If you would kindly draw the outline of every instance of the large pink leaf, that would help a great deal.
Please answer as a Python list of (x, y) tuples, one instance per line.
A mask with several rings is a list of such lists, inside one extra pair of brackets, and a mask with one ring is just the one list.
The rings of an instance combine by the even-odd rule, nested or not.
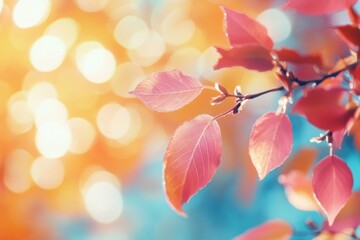
[(296, 103), (292, 112), (304, 115), (310, 123), (321, 129), (325, 130), (329, 130), (336, 131), (345, 128), (354, 115), (354, 109), (348, 109), (347, 106), (342, 103), (342, 101), (346, 92), (342, 89), (335, 88), (329, 89), (318, 88), (314, 88), (306, 92), (304, 96)]
[(263, 25), (256, 21), (250, 18), (246, 15), (242, 13), (234, 11), (225, 7), (223, 7), (225, 17), (226, 29), (227, 36), (231, 45), (234, 46), (240, 46), (250, 44), (255, 44), (260, 45), (270, 50), (273, 48), (273, 41), (268, 35), (267, 29)]
[(260, 117), (254, 124), (250, 137), (249, 148), (249, 152), (252, 162), (256, 169), (260, 180), (261, 180), (272, 170), (280, 166), (286, 159), (290, 155), (293, 143), (293, 139), (291, 122), (286, 114), (267, 113)]
[(235, 47), (228, 50), (217, 48), (217, 51), (220, 53), (221, 57), (218, 62), (213, 69), (218, 69), (222, 68), (238, 66), (244, 67), (248, 69), (260, 71), (268, 71), (274, 68), (273, 61), (271, 56), (269, 50), (265, 49), (265, 48), (258, 45), (252, 45), (246, 45), (239, 47)]
[(191, 102), (200, 94), (204, 87), (199, 81), (189, 76), (184, 75), (178, 70), (170, 70), (172, 71), (154, 73), (149, 76), (141, 82), (131, 94), (132, 94), (140, 98), (150, 109), (161, 112), (167, 112), (176, 110)]
[(251, 229), (240, 235), (235, 238), (235, 240), (267, 240), (271, 239), (282, 240), (286, 240), (290, 239), (293, 233), (293, 230), (291, 226), (286, 222), (282, 220), (272, 220), (263, 224)]
[(291, 9), (303, 14), (312, 15), (320, 15), (327, 14), (340, 11), (345, 9), (349, 7), (357, 1), (355, 0), (288, 0), (286, 4), (283, 7), (286, 9)]
[(176, 131), (169, 144), (165, 157), (165, 162), (164, 173), (166, 194), (170, 203), (180, 214), (185, 215), (182, 208), (183, 203), (187, 202), (191, 196), (207, 185), (212, 178), (219, 164), (220, 160), (222, 146), (221, 133), (218, 123), (209, 115), (200, 115), (194, 119), (181, 125)]
[(341, 159), (336, 156), (328, 156), (321, 161), (314, 169), (312, 183), (315, 196), (326, 215), (331, 226), (339, 212), (344, 206), (350, 197), (353, 185), (353, 177), (351, 171), (347, 165)]
[(281, 184), (285, 187), (285, 191), (288, 199), (291, 204), (295, 207), (301, 210), (306, 211), (318, 211), (319, 207), (313, 195), (313, 191), (311, 181), (305, 173), (297, 170), (294, 170), (286, 174), (280, 175), (278, 179)]

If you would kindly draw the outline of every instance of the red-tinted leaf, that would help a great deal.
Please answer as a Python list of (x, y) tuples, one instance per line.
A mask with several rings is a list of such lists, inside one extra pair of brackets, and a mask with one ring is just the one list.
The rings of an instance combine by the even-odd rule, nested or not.
[(189, 76), (184, 75), (178, 70), (173, 70), (171, 71), (154, 73), (149, 76), (141, 82), (131, 94), (132, 94), (140, 98), (150, 109), (161, 112), (167, 112), (176, 110), (191, 102), (193, 100), (199, 95), (204, 87), (200, 82), (193, 78)]
[(357, 26), (347, 25), (345, 26), (341, 26), (336, 28), (336, 31), (339, 35), (351, 48), (355, 46), (356, 47), (360, 47), (360, 30)]
[(300, 54), (295, 50), (291, 49), (283, 48), (284, 49), (276, 50), (275, 51), (280, 61), (282, 61), (300, 64), (310, 64), (315, 65), (320, 67), (324, 64), (323, 63), (321, 56), (317, 54), (306, 55), (302, 55)]
[(283, 7), (283, 8), (287, 9), (291, 9), (303, 14), (312, 15), (320, 15), (332, 13), (340, 11), (345, 9), (349, 7), (357, 1), (355, 0), (302, 0), (288, 0)]
[(352, 88), (354, 92), (358, 95), (360, 95), (360, 65), (356, 65), (358, 66), (352, 71), (351, 72), (353, 78), (352, 81)]
[(295, 170), (288, 173), (279, 176), (279, 183), (284, 185), (287, 197), (290, 203), (295, 207), (301, 210), (308, 211), (318, 211), (319, 207), (313, 195), (313, 191), (311, 181), (306, 175), (305, 173), (297, 170)]
[(165, 157), (164, 175), (166, 194), (170, 203), (178, 213), (184, 215), (182, 207), (183, 203), (187, 202), (191, 196), (198, 192), (201, 188), (205, 187), (212, 178), (219, 164), (220, 160), (222, 145), (220, 128), (216, 121), (209, 115), (200, 115), (194, 119), (181, 125), (176, 131), (169, 144)]
[(271, 50), (273, 46), (273, 41), (268, 35), (267, 29), (263, 25), (256, 21), (250, 18), (246, 15), (242, 13), (234, 11), (225, 7), (223, 7), (225, 17), (226, 29), (227, 36), (231, 45), (234, 46), (240, 46), (250, 44), (256, 44), (264, 47)]
[(347, 165), (341, 159), (336, 156), (329, 156), (325, 158), (315, 167), (313, 175), (312, 183), (315, 195), (320, 205), (323, 209), (328, 219), (330, 225), (332, 225), (336, 217), (339, 212), (344, 206), (350, 197), (353, 185), (353, 179), (351, 171)]
[(242, 234), (236, 237), (235, 240), (267, 240), (271, 239), (282, 240), (286, 240), (290, 239), (293, 233), (293, 230), (291, 226), (286, 222), (282, 220), (272, 220), (258, 226), (249, 230)]
[(286, 159), (290, 155), (293, 143), (293, 139), (291, 122), (286, 114), (267, 113), (260, 117), (254, 124), (250, 137), (249, 148), (249, 152), (252, 162), (256, 169), (260, 180), (261, 180), (272, 170), (280, 166)]
[(220, 53), (221, 57), (218, 62), (214, 67), (214, 69), (219, 69), (229, 67), (239, 66), (244, 67), (248, 69), (260, 71), (268, 71), (274, 68), (272, 57), (271, 57), (270, 52), (266, 49), (260, 46), (256, 45), (247, 45), (239, 47), (235, 47), (228, 50), (217, 48), (217, 51)]
[(344, 96), (345, 91), (341, 89), (331, 89), (315, 88), (308, 91), (295, 105), (293, 109), (293, 112), (304, 115), (310, 123), (321, 129), (326, 130), (330, 130), (335, 131), (344, 128), (352, 117), (354, 113), (354, 109), (348, 109), (341, 102)]
[(333, 146), (336, 148), (341, 149), (342, 143), (346, 132), (346, 128), (345, 128), (338, 130), (334, 132), (333, 132), (332, 136), (333, 140)]

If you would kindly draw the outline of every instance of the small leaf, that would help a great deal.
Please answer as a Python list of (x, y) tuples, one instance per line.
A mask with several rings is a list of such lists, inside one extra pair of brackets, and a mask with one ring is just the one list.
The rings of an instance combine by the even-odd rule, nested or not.
[(246, 15), (242, 13), (234, 11), (225, 7), (223, 7), (224, 14), (225, 18), (226, 30), (227, 36), (232, 47), (253, 44), (259, 45), (270, 50), (273, 48), (273, 41), (269, 36), (267, 30), (263, 25), (256, 21), (250, 18)]
[(282, 220), (271, 220), (247, 231), (244, 233), (236, 237), (234, 240), (267, 240), (271, 239), (275, 240), (286, 240), (290, 239), (293, 233), (293, 230), (291, 226), (286, 222)]
[(349, 7), (353, 5), (356, 1), (357, 0), (315, 0), (317, 1), (311, 0), (288, 0), (283, 7), (285, 9), (291, 9), (303, 14), (312, 15), (319, 15), (328, 14), (344, 10)]
[(333, 88), (331, 89), (315, 88), (308, 91), (295, 105), (292, 112), (304, 115), (310, 123), (319, 128), (324, 130), (328, 130), (335, 131), (344, 128), (347, 124), (352, 118), (354, 114), (354, 109), (347, 109), (347, 107), (342, 104), (343, 96), (344, 98), (345, 90)]
[(226, 99), (226, 96), (222, 95), (218, 95), (220, 96), (213, 97), (211, 101), (210, 102), (211, 105), (213, 106), (222, 102)]
[(317, 54), (303, 55), (302, 55), (295, 50), (286, 48), (283, 48), (279, 50), (275, 50), (276, 55), (277, 55), (279, 60), (282, 61), (300, 64), (310, 64), (315, 65), (320, 67), (324, 64), (323, 63), (321, 56)]
[(360, 46), (360, 30), (357, 26), (347, 25), (345, 26), (336, 27), (336, 32), (351, 48), (355, 47), (359, 48)]
[(284, 185), (287, 197), (290, 203), (295, 207), (301, 210), (306, 211), (318, 211), (319, 207), (313, 196), (313, 192), (311, 180), (307, 177), (305, 173), (297, 170), (295, 170), (286, 174), (280, 175), (278, 179), (280, 184)]
[(215, 70), (218, 69), (229, 67), (241, 66), (251, 70), (263, 71), (267, 71), (272, 70), (274, 66), (272, 58), (269, 51), (261, 46), (255, 45), (246, 45), (239, 47), (235, 47), (228, 50), (217, 48), (217, 51), (220, 53), (221, 57), (218, 62), (214, 67)]
[(358, 66), (353, 70), (351, 71), (352, 77), (352, 82), (351, 87), (355, 94), (360, 95), (360, 65), (356, 65)]
[(329, 156), (325, 158), (315, 167), (313, 175), (312, 183), (314, 191), (315, 196), (326, 215), (331, 226), (339, 212), (344, 206), (350, 197), (353, 185), (353, 178), (352, 173), (348, 166), (341, 159), (336, 156)]
[(215, 83), (215, 87), (218, 92), (226, 96), (227, 96), (229, 95), (227, 89), (218, 83)]
[(332, 143), (335, 148), (341, 149), (342, 143), (345, 135), (347, 131), (346, 128), (344, 128), (339, 130), (338, 130), (332, 133), (333, 143)]
[(194, 119), (181, 125), (176, 131), (170, 142), (165, 156), (164, 165), (164, 174), (166, 195), (170, 203), (179, 214), (185, 215), (182, 208), (183, 203), (187, 202), (190, 198), (202, 188), (206, 186), (212, 178), (220, 162), (222, 145), (220, 128), (217, 122), (209, 115), (200, 115)]
[(199, 81), (189, 76), (184, 75), (178, 70), (170, 70), (172, 71), (154, 73), (149, 76), (138, 85), (135, 90), (130, 93), (140, 98), (150, 109), (161, 112), (168, 112), (176, 110), (186, 105), (192, 101), (200, 94), (204, 87)]
[(260, 180), (261, 180), (272, 170), (283, 164), (287, 157), (290, 155), (293, 143), (292, 127), (289, 119), (287, 115), (282, 113), (278, 114), (272, 113), (267, 113), (260, 117), (254, 124), (250, 137), (249, 148), (249, 152), (252, 162), (256, 169)]

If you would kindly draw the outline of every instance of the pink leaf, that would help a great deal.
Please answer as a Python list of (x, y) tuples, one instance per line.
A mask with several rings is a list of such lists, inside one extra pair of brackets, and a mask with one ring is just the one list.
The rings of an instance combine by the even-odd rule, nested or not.
[(340, 11), (350, 7), (357, 1), (355, 0), (301, 0), (288, 0), (286, 4), (282, 7), (285, 9), (291, 9), (303, 14), (312, 15), (320, 15), (332, 13)]
[(290, 155), (293, 143), (293, 139), (291, 122), (286, 114), (267, 113), (260, 117), (254, 124), (250, 137), (249, 148), (249, 152), (252, 162), (256, 169), (260, 180), (261, 180), (272, 170), (283, 164), (287, 157)]
[(217, 51), (220, 53), (221, 57), (218, 62), (213, 69), (219, 69), (229, 67), (239, 66), (244, 67), (248, 69), (260, 71), (268, 71), (274, 68), (273, 61), (271, 56), (269, 50), (266, 49), (258, 45), (246, 45), (239, 47), (235, 47), (228, 50), (217, 48)]
[(150, 109), (161, 112), (167, 112), (176, 110), (191, 102), (200, 94), (204, 87), (200, 82), (193, 78), (189, 76), (184, 75), (178, 70), (173, 70), (171, 71), (154, 73), (149, 76), (141, 82), (131, 94), (132, 94), (140, 98)]
[(251, 229), (240, 235), (235, 238), (235, 240), (267, 240), (271, 239), (282, 240), (286, 240), (290, 239), (293, 233), (293, 230), (291, 226), (286, 222), (282, 220), (272, 220), (263, 224)]
[(295, 105), (292, 112), (304, 115), (310, 123), (321, 129), (326, 130), (330, 130), (335, 131), (344, 128), (352, 118), (354, 114), (354, 109), (348, 109), (342, 102), (345, 92), (344, 90), (336, 88), (327, 89), (319, 88), (315, 88), (308, 91)]
[(353, 180), (352, 173), (348, 166), (341, 159), (336, 156), (329, 156), (325, 158), (315, 167), (313, 175), (312, 183), (314, 191), (315, 196), (319, 202), (320, 205), (323, 209), (328, 219), (330, 227), (332, 225), (335, 219), (339, 212), (344, 206), (350, 197), (353, 185)]
[(313, 191), (311, 182), (310, 178), (307, 177), (305, 173), (297, 170), (294, 170), (286, 174), (280, 175), (278, 179), (280, 184), (284, 185), (287, 197), (290, 203), (295, 207), (301, 210), (306, 211), (318, 211), (319, 207), (313, 196)]
[(250, 44), (254, 44), (262, 46), (270, 50), (273, 48), (273, 41), (268, 35), (267, 29), (263, 25), (256, 21), (250, 18), (246, 15), (242, 13), (234, 11), (225, 7), (223, 7), (225, 17), (226, 29), (227, 36), (231, 45), (234, 46), (240, 46)]
[(169, 201), (178, 213), (185, 215), (182, 208), (183, 203), (187, 202), (191, 196), (207, 185), (212, 178), (219, 164), (220, 160), (222, 145), (220, 128), (217, 122), (209, 115), (200, 115), (194, 119), (181, 125), (176, 131), (169, 144), (165, 157), (165, 162), (164, 173), (166, 194)]

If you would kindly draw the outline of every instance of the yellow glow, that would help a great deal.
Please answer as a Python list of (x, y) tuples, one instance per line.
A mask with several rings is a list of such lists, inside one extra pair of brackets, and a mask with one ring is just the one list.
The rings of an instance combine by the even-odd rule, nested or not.
[(51, 1), (49, 0), (19, 0), (16, 4), (13, 13), (13, 20), (16, 25), (20, 28), (28, 28), (36, 26), (40, 24), (44, 21), (45, 21), (48, 16), (50, 12), (51, 6)]
[(26, 101), (27, 96), (27, 92), (18, 92), (13, 95), (12, 95), (7, 104), (7, 110), (9, 114), (7, 120), (8, 125), (13, 132), (17, 134), (25, 133), (31, 129), (33, 125), (33, 115)]
[(123, 201), (121, 193), (119, 189), (109, 182), (104, 181), (100, 181), (93, 184), (89, 187), (85, 193), (84, 197), (85, 205), (89, 213), (93, 219), (101, 223), (109, 223), (113, 222), (121, 215), (123, 208)]
[(22, 124), (26, 124), (32, 122), (33, 118), (30, 110), (28, 106), (26, 101), (22, 100), (19, 100), (10, 105), (10, 115), (17, 123)]
[(3, 0), (0, 0), (0, 14), (2, 12), (3, 6)]
[(184, 11), (180, 9), (179, 10), (175, 10), (168, 14), (162, 23), (161, 28), (161, 32), (162, 36), (167, 43), (174, 45), (180, 45), (185, 43), (190, 40), (193, 35), (195, 31), (195, 25), (192, 20), (189, 19), (184, 16)]
[(101, 10), (105, 8), (108, 3), (108, 0), (76, 0), (76, 3), (81, 10), (85, 12), (96, 12)]
[(201, 74), (204, 78), (211, 79), (216, 77), (213, 77), (217, 74), (219, 74), (219, 71), (215, 71), (214, 72), (213, 67), (217, 62), (219, 58), (219, 54), (214, 47), (210, 47), (206, 49), (201, 53), (198, 64), (198, 69)]
[(17, 149), (12, 152), (9, 157), (5, 160), (4, 165), (4, 183), (7, 188), (13, 192), (18, 193), (24, 192), (30, 188), (31, 184), (30, 169), (33, 158), (27, 151), (21, 149)]
[(82, 154), (88, 151), (92, 145), (95, 139), (96, 133), (96, 132), (94, 128), (91, 124), (91, 123), (84, 119), (80, 118), (73, 118), (68, 121), (68, 123), (71, 131), (72, 139), (69, 151), (73, 153), (80, 154)]
[(65, 155), (69, 149), (71, 144), (71, 134), (69, 129), (67, 125), (54, 122), (49, 122), (41, 125), (37, 130), (35, 139), (37, 148), (42, 155), (47, 158), (59, 158)]
[(57, 20), (48, 26), (45, 32), (48, 35), (56, 36), (62, 40), (66, 46), (68, 48), (72, 46), (76, 40), (78, 36), (79, 30), (78, 24), (72, 19), (70, 18), (63, 18)]
[(121, 186), (120, 182), (117, 177), (110, 173), (111, 172), (106, 171), (101, 168), (97, 166), (92, 166), (85, 171), (82, 177), (82, 179), (80, 183), (80, 189), (83, 195), (85, 195), (88, 190), (90, 186), (98, 182), (102, 182), (103, 181), (108, 182), (115, 186), (115, 187), (120, 188)]
[(42, 102), (48, 99), (56, 99), (57, 97), (57, 93), (56, 89), (53, 84), (52, 84), (48, 82), (40, 82), (33, 86), (28, 93), (27, 100), (29, 107), (34, 113), (36, 109), (37, 109)]
[(40, 188), (45, 189), (53, 189), (57, 187), (62, 183), (64, 176), (64, 167), (62, 162), (58, 159), (49, 159), (42, 157), (38, 157), (33, 163), (31, 167), (31, 175), (33, 180)]
[(112, 53), (108, 50), (104, 48), (99, 44), (95, 42), (90, 42), (80, 46), (77, 52), (76, 58), (77, 66), (82, 75), (89, 81), (93, 83), (97, 83), (98, 84), (106, 82), (114, 75), (116, 67), (116, 61)]
[(264, 11), (257, 17), (258, 21), (264, 25), (267, 29), (270, 36), (273, 40), (275, 42), (280, 42), (288, 38), (291, 33), (292, 29), (291, 23), (289, 19), (284, 13), (284, 12), (277, 9), (268, 9)]
[(178, 50), (172, 55), (167, 64), (167, 68), (172, 69), (177, 68), (175, 69), (179, 69), (184, 73), (191, 76), (195, 77), (199, 77), (201, 76), (201, 72), (199, 70), (198, 66), (200, 55), (201, 54), (199, 50), (195, 48), (191, 47), (187, 48), (183, 48)]
[(130, 49), (128, 53), (131, 61), (141, 66), (150, 66), (157, 62), (162, 56), (165, 52), (165, 45), (164, 41), (161, 36), (157, 32), (153, 31), (150, 31), (146, 39), (142, 45), (135, 49)]
[(126, 108), (130, 115), (130, 121), (131, 125), (128, 130), (126, 134), (121, 138), (117, 139), (118, 142), (122, 144), (128, 144), (135, 140), (137, 138), (141, 131), (142, 127), (142, 121), (141, 117), (139, 113), (136, 109), (132, 108)]
[(129, 94), (130, 90), (134, 90), (138, 83), (142, 82), (141, 81), (144, 77), (144, 73), (141, 67), (131, 62), (126, 62), (124, 63), (119, 65), (116, 70), (115, 77), (113, 78), (111, 82), (113, 91), (118, 95), (122, 97), (135, 97)]
[(125, 108), (119, 104), (115, 103), (108, 103), (102, 107), (98, 113), (97, 118), (97, 124), (99, 129), (102, 134), (108, 138), (113, 139), (119, 139), (126, 135), (129, 130), (131, 122), (130, 115), (126, 108)]
[(114, 35), (115, 39), (119, 44), (128, 49), (134, 49), (139, 47), (146, 41), (149, 30), (147, 25), (141, 18), (134, 16), (126, 16), (120, 20), (116, 26), (114, 31)]
[(62, 123), (66, 122), (68, 117), (68, 113), (66, 107), (59, 101), (55, 99), (46, 99), (37, 104), (37, 106), (35, 110), (35, 123), (37, 127), (39, 127), (44, 124), (49, 122), (53, 122)]
[(30, 50), (30, 60), (34, 68), (39, 71), (44, 72), (49, 72), (54, 70), (59, 67), (62, 63), (66, 55), (66, 47), (63, 41), (58, 37), (50, 35), (45, 35), (40, 38), (36, 41), (35, 41)]

